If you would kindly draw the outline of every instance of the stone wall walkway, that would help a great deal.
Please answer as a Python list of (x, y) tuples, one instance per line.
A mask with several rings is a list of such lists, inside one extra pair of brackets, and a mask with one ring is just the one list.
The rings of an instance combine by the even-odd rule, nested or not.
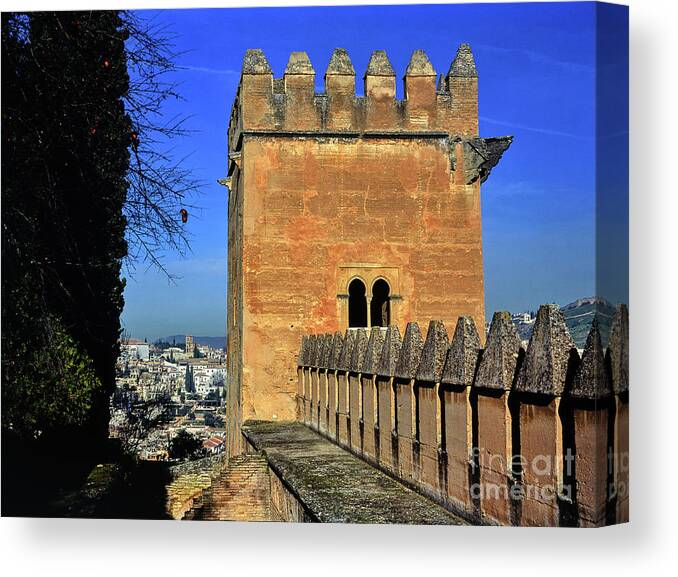
[(282, 481), (288, 490), (302, 504), (310, 519), (321, 522), (342, 523), (368, 523), (454, 525), (467, 524), (464, 520), (452, 514), (432, 501), (406, 487), (394, 479), (334, 444), (300, 423), (249, 421), (242, 426), (242, 431), (249, 444), (266, 458), (269, 467)]

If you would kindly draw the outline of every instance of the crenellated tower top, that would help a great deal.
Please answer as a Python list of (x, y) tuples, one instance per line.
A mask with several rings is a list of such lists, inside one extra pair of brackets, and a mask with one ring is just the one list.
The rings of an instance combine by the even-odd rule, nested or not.
[[(426, 53), (418, 49), (413, 52), (403, 77), (404, 99), (396, 99), (396, 73), (384, 49), (373, 51), (364, 75), (364, 96), (355, 96), (356, 71), (349, 55), (343, 47), (334, 50), (324, 75), (325, 92), (315, 92), (315, 70), (306, 52), (292, 52), (282, 78), (276, 79), (262, 49), (249, 49), (245, 54), (240, 82), (232, 110), (228, 133), (231, 164), (235, 164), (243, 135), (326, 137), (381, 137), (446, 139), (450, 150), (451, 169), (459, 173), (459, 184), (468, 184), (485, 180), (511, 142), (513, 137), (480, 138), (478, 132), (478, 74), (472, 51), (468, 44), (461, 44), (449, 67), (448, 74), (437, 83), (438, 76)], [(458, 172), (460, 160), (464, 164)]]

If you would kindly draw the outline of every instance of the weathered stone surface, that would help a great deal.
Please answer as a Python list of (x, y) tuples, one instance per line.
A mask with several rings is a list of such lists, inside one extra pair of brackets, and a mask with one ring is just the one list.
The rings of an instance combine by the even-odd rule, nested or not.
[(282, 78), (273, 78), (273, 85), (272, 83), (274, 99), (276, 98), (275, 102), (282, 104), (282, 100), (276, 97), (276, 95), (281, 95), (281, 96), (285, 94), (285, 79), (281, 77)]
[(365, 374), (376, 374), (382, 352), (385, 335), (386, 332), (379, 327), (372, 327), (368, 343), (362, 372)]
[(333, 333), (327, 333), (322, 336), (323, 340), (323, 349), (322, 358), (319, 366), (322, 368), (329, 368), (330, 359), (332, 354), (333, 340)]
[(470, 184), (478, 180), (482, 183), (488, 178), (493, 168), (497, 165), (503, 154), (509, 147), (513, 140), (513, 136), (503, 136), (505, 137), (485, 138), (473, 138), (464, 141), (464, 177), (466, 184)]
[(306, 52), (292, 52), (290, 55), (287, 66), (285, 70), (285, 74), (311, 75), (315, 74), (315, 72), (308, 56)]
[(262, 49), (247, 49), (243, 62), (242, 74), (258, 75), (263, 74), (272, 74), (272, 70)]
[(422, 350), (420, 362), (416, 372), (416, 380), (435, 383), (439, 382), (441, 377), (449, 342), (448, 334), (443, 321), (435, 320), (431, 320), (429, 325), (425, 342)]
[(323, 367), (323, 360), (325, 356), (326, 348), (325, 333), (317, 334), (317, 343), (318, 348), (314, 366), (318, 368)]
[(420, 362), (423, 343), (420, 328), (416, 322), (408, 322), (400, 353), (396, 366), (394, 376), (401, 379), (414, 379)]
[(355, 331), (347, 329), (343, 340), (343, 344), (337, 365), (338, 370), (346, 371), (350, 370), (350, 365), (356, 337)]
[(459, 46), (457, 53), (451, 65), (448, 73), (448, 77), (454, 77), (477, 78), (478, 75), (472, 51), (468, 44), (464, 43)]
[(347, 52), (344, 48), (336, 48), (333, 53), (326, 71), (326, 75), (344, 75), (353, 76), (356, 74), (350, 58)]
[(368, 337), (366, 329), (360, 328), (353, 331), (355, 334), (355, 342), (353, 347), (349, 365), (349, 371), (357, 373), (362, 371), (368, 342)]
[(577, 369), (569, 395), (575, 398), (590, 399), (594, 400), (603, 398), (609, 395), (611, 391), (608, 375), (605, 365), (604, 351), (598, 325), (598, 320), (595, 316), (589, 332), (580, 363)]
[(451, 344), (448, 350), (441, 378), (441, 383), (459, 386), (472, 386), (481, 348), (480, 339), (474, 322), (471, 317), (459, 317)]
[(425, 51), (418, 49), (413, 52), (413, 53), (407, 67), (405, 75), (408, 76), (436, 76), (436, 72), (431, 63)]
[(374, 50), (372, 53), (366, 72), (366, 76), (395, 76), (395, 72), (391, 64), (385, 51), (383, 50)]
[(377, 375), (387, 377), (394, 377), (396, 366), (402, 345), (402, 339), (398, 327), (394, 325), (390, 325), (387, 329), (377, 369)]
[(321, 334), (316, 334), (316, 353), (314, 359), (314, 367), (318, 367), (322, 364), (322, 360), (324, 355), (325, 341), (325, 336), (322, 332)]
[(303, 335), (301, 341), (297, 362), (297, 366), (305, 366), (306, 356), (307, 358), (308, 339), (308, 335)]
[(450, 513), (432, 501), (411, 490), (382, 472), (299, 423), (284, 423), (249, 421), (241, 429), (251, 445), (266, 456), (270, 469), (286, 483), (316, 521), (332, 523), (449, 524), (466, 524), (463, 520)]
[(559, 307), (554, 304), (540, 306), (534, 328), (516, 385), (516, 389), (523, 392), (536, 393), (555, 396), (561, 395), (565, 387), (568, 374), (568, 368), (572, 351), (577, 349), (570, 335)]
[(311, 367), (315, 365), (316, 359), (318, 352), (318, 335), (312, 334), (308, 336), (309, 341), (308, 348), (307, 366)]
[(316, 346), (315, 353), (313, 359), (313, 364), (310, 366), (317, 368), (321, 366), (324, 354), (325, 343), (324, 334), (317, 334), (316, 337)]
[(629, 388), (629, 330), (628, 309), (626, 305), (620, 303), (614, 317), (608, 343), (607, 356), (611, 371), (612, 383), (613, 391), (617, 394), (627, 392)]
[(495, 312), (492, 321), (485, 349), (483, 352), (475, 383), (476, 387), (509, 391), (512, 386), (521, 345), (518, 335), (508, 312)]
[(343, 338), (341, 333), (337, 331), (334, 334), (332, 346), (332, 351), (330, 357), (330, 361), (328, 367), (331, 370), (337, 370), (341, 354), (343, 347)]

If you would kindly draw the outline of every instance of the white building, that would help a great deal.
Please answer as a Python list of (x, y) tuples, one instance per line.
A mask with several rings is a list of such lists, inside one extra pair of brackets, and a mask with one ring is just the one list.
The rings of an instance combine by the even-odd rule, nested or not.
[(187, 358), (186, 354), (181, 348), (177, 347), (170, 347), (164, 351), (161, 356), (167, 359), (173, 358), (175, 361), (184, 360)]
[(148, 360), (150, 357), (150, 345), (146, 342), (130, 339), (129, 341), (121, 343), (121, 355), (131, 359)]

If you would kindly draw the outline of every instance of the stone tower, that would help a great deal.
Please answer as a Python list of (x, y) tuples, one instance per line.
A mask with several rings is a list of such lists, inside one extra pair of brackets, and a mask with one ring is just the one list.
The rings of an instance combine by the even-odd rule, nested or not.
[(478, 78), (471, 48), (463, 43), (441, 81), (424, 51), (415, 50), (404, 75), (404, 100), (396, 100), (396, 73), (384, 51), (374, 51), (364, 76), (364, 97), (355, 96), (355, 70), (345, 49), (335, 49), (324, 76), (325, 92), (315, 92), (315, 71), (305, 52), (292, 53), (282, 78), (275, 78), (262, 50), (247, 50), (228, 128), (228, 176), (223, 182), (229, 187), (228, 272), (228, 420), (231, 455), (241, 451), (240, 425), (247, 419), (293, 420), (295, 416), (296, 360), (301, 334), (337, 331), (351, 327), (396, 324), (439, 318), (452, 327), (460, 315), (471, 316), (479, 327), (485, 326), (480, 186), (510, 144), (512, 137), (480, 138), (478, 134)]
[(186, 335), (185, 338), (185, 353), (187, 357), (192, 358), (193, 357), (194, 349), (194, 345), (193, 336), (191, 335)]

